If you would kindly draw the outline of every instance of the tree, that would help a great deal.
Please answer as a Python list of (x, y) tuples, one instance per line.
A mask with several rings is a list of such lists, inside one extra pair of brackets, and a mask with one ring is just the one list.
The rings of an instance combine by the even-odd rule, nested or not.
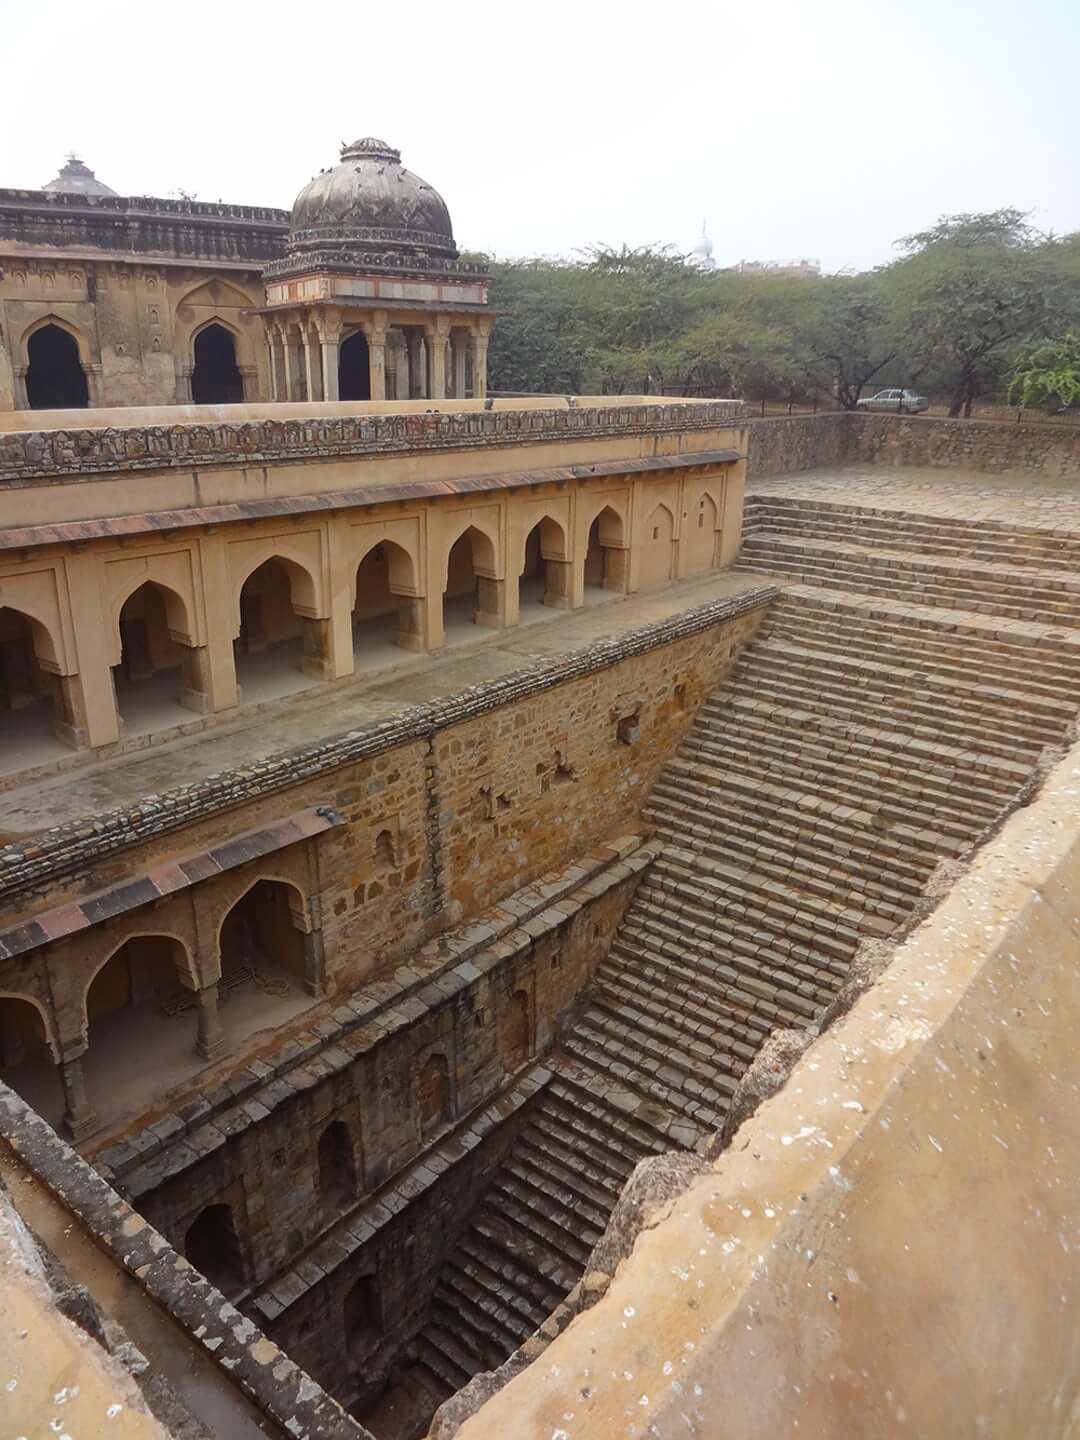
[(970, 415), (973, 400), (986, 389), (995, 388), (1003, 376), (1010, 348), (1044, 331), (1047, 313), (1048, 279), (1042, 242), (1016, 209), (1005, 209), (981, 215), (963, 214), (943, 217), (934, 227), (898, 242), (909, 256), (889, 269), (888, 283), (892, 291), (894, 320), (911, 379), (935, 367), (951, 391), (950, 416)]
[(887, 301), (879, 276), (871, 274), (854, 277), (833, 277), (821, 291), (815, 313), (810, 317), (806, 343), (809, 350), (828, 371), (830, 383), (842, 408), (849, 411), (856, 408), (864, 387), (896, 357), (898, 344)]
[(1080, 403), (1080, 337), (1069, 331), (1061, 339), (1043, 341), (1029, 346), (1015, 364), (1009, 389), (1009, 397), (1022, 407), (1043, 406), (1053, 409), (1070, 407)]

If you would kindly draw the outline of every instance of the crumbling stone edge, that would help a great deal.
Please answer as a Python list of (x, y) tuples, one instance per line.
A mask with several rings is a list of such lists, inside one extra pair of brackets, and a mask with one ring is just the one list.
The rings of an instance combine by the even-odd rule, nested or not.
[(499, 678), (464, 689), (453, 696), (411, 707), (390, 719), (271, 755), (253, 764), (220, 771), (199, 782), (143, 797), (136, 805), (118, 807), (94, 817), (68, 823), (0, 848), (0, 901), (9, 904), (36, 885), (64, 877), (90, 861), (176, 830), (191, 822), (383, 753), (414, 740), (426, 740), (437, 732), (733, 620), (769, 604), (779, 592), (775, 585), (767, 584), (690, 609), (668, 619), (607, 638), (557, 658), (539, 660)]
[(21, 1156), (35, 1174), (70, 1211), (101, 1250), (123, 1270), (200, 1346), (208, 1352), (228, 1380), (235, 1383), (281, 1432), (310, 1440), (373, 1440), (369, 1433), (199, 1273), (21, 1098), (0, 1081), (0, 1135)]

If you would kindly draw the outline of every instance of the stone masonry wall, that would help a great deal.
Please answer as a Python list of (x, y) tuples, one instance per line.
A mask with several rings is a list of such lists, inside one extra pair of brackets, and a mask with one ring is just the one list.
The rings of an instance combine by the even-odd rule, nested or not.
[(813, 416), (759, 418), (748, 421), (748, 480), (851, 463), (959, 468), (988, 473), (1015, 472), (1071, 479), (1080, 478), (1080, 428), (1049, 422), (1017, 423), (837, 411)]

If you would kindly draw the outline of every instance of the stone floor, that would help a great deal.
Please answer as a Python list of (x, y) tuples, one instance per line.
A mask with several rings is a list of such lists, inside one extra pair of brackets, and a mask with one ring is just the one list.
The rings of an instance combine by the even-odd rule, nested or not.
[(344, 685), (315, 686), (303, 695), (224, 724), (95, 761), (12, 785), (2, 796), (3, 836), (13, 839), (117, 806), (305, 743), (386, 718), (407, 707), (455, 693), (477, 683), (505, 675), (537, 659), (555, 656), (761, 584), (760, 578), (722, 572), (627, 598), (596, 589), (587, 593), (585, 608), (572, 614), (533, 603), (526, 604), (520, 625), (496, 632), (462, 619), (444, 653), (432, 658), (394, 649), (391, 667), (360, 674)]
[(997, 475), (932, 468), (855, 465), (752, 480), (747, 487), (748, 496), (754, 494), (804, 498), (827, 503), (854, 505), (1009, 525), (1028, 525), (1059, 530), (1080, 531), (1080, 493), (1074, 481), (1023, 475)]

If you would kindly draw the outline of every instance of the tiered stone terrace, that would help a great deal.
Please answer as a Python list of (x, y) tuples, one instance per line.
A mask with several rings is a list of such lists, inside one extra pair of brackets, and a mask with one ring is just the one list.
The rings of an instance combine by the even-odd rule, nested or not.
[(1065, 484), (1016, 478), (850, 470), (758, 482), (748, 496), (748, 535), (737, 567), (788, 582), (726, 684), (708, 699), (677, 753), (662, 770), (645, 807), (661, 845), (585, 998), (580, 1018), (549, 1062), (554, 1075), (439, 1283), (437, 1305), (418, 1352), (427, 1379), (450, 1393), (469, 1375), (504, 1361), (577, 1281), (635, 1161), (665, 1148), (710, 1149), (741, 1076), (771, 1030), (812, 1025), (843, 986), (860, 943), (901, 933), (938, 862), (964, 858), (1027, 793), (1041, 756), (1068, 739), (1080, 706), (1080, 503)]

